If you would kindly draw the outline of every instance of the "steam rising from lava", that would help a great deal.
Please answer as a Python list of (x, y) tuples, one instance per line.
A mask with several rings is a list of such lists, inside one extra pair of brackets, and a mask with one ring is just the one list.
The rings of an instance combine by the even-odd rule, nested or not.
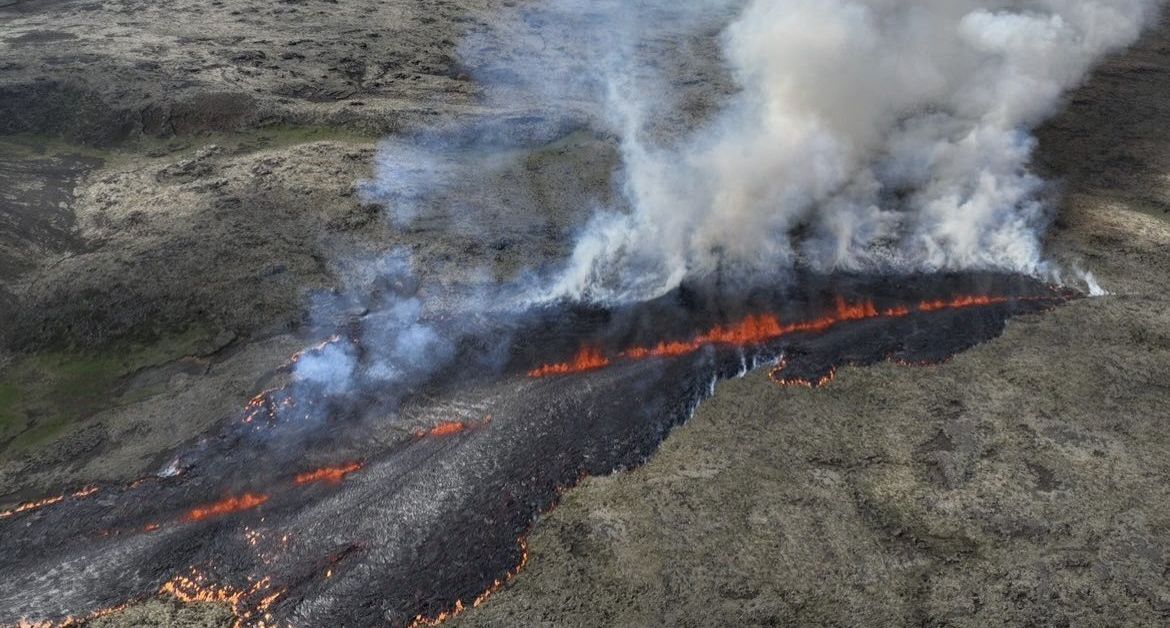
[[(1042, 238), (1050, 218), (1045, 184), (1027, 168), (1036, 143), (1030, 131), (1058, 109), (1064, 92), (1077, 84), (1103, 55), (1133, 42), (1157, 8), (1154, 0), (712, 0), (697, 2), (593, 0), (548, 0), (515, 9), (515, 24), (492, 40), (482, 33), (470, 36), (462, 61), (486, 87), (484, 96), (514, 110), (516, 99), (494, 89), (519, 84), (526, 99), (535, 99), (543, 115), (618, 138), (621, 163), (614, 175), (621, 192), (583, 222), (570, 258), (537, 289), (538, 300), (572, 299), (603, 303), (641, 301), (660, 296), (683, 283), (717, 275), (769, 281), (796, 267), (815, 272), (917, 273), (943, 270), (1017, 272), (1059, 282), (1061, 274), (1077, 275), (1092, 293), (1103, 293), (1087, 273), (1059, 267), (1044, 257)], [(387, 203), (396, 223), (406, 226), (424, 210), (414, 199), (459, 180), (441, 145), (396, 142), (383, 147), (378, 178), (365, 191)], [(509, 133), (525, 137), (540, 130), (507, 128), (470, 139), (487, 143)], [(723, 67), (700, 70), (721, 54)], [(698, 98), (700, 114), (687, 113)]]
[(459, 334), (441, 335), (428, 317), (423, 299), (417, 294), (419, 282), (414, 278), (410, 256), (399, 250), (393, 250), (380, 258), (362, 263), (362, 276), (352, 278), (344, 291), (317, 295), (312, 315), (315, 325), (326, 330), (344, 329), (345, 333), (334, 333), (325, 340), (296, 354), (287, 367), (292, 380), (288, 388), (266, 391), (252, 400), (246, 412), (245, 421), (251, 423), (257, 418), (294, 420), (304, 425), (321, 424), (338, 411), (337, 405), (350, 402), (357, 390), (377, 390), (381, 401), (391, 413), (402, 396), (447, 364), (452, 357)]
[(684, 280), (731, 268), (750, 272), (803, 264), (817, 270), (916, 271), (987, 269), (1051, 276), (1057, 272), (1042, 257), (1041, 237), (1048, 219), (1040, 180), (1026, 169), (1036, 142), (1028, 132), (1056, 110), (1064, 91), (1076, 85), (1103, 54), (1132, 42), (1155, 8), (1151, 0), (934, 0), (925, 3), (888, 0), (752, 0), (722, 36), (724, 54), (741, 89), (715, 119), (673, 146), (658, 146), (648, 140), (644, 83), (625, 73), (613, 77), (610, 103), (620, 119), (630, 212), (601, 213), (590, 223), (552, 294), (604, 301), (639, 300), (663, 294)]

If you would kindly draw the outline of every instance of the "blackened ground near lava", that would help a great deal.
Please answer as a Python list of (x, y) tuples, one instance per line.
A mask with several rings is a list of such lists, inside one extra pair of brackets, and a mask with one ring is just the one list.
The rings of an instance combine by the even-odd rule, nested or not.
[[(650, 303), (616, 309), (558, 306), (487, 322), (479, 332), (463, 339), (453, 364), (391, 406), (376, 389), (325, 400), (299, 388), (265, 392), (243, 412), (179, 453), (167, 471), (126, 486), (70, 487), (73, 491), (0, 514), (0, 622), (80, 620), (137, 599), (163, 593), (189, 602), (228, 602), (242, 625), (407, 625), (432, 622), (483, 599), (516, 572), (525, 560), (523, 538), (536, 518), (584, 475), (606, 474), (643, 462), (722, 378), (733, 377), (757, 366), (772, 365), (779, 383), (819, 384), (844, 363), (862, 365), (890, 359), (913, 364), (939, 361), (999, 334), (1009, 316), (1046, 309), (1072, 296), (1019, 276), (966, 274), (891, 278), (804, 278), (783, 290), (732, 291), (689, 287)], [(486, 368), (494, 339), (509, 338), (503, 358)], [(316, 403), (313, 414), (324, 421), (300, 421), (301, 411)], [(344, 329), (341, 335), (360, 347), (363, 339)]]

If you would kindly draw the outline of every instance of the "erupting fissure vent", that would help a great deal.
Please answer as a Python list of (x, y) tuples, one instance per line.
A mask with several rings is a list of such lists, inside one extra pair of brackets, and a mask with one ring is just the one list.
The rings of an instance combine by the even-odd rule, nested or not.
[(599, 348), (584, 346), (570, 362), (544, 365), (529, 372), (530, 377), (538, 378), (554, 375), (562, 375), (589, 371), (606, 367), (612, 362), (604, 356)]
[[(926, 313), (1003, 304), (1019, 301), (1054, 301), (1059, 297), (1023, 297), (964, 295), (950, 299), (922, 301), (910, 306), (898, 306), (879, 308), (871, 301), (850, 304), (842, 297), (837, 297), (834, 311), (818, 318), (783, 325), (778, 316), (771, 314), (750, 315), (730, 326), (717, 326), (686, 341), (664, 341), (652, 346), (630, 348), (619, 353), (618, 357), (630, 360), (641, 360), (651, 358), (677, 357), (690, 354), (710, 345), (747, 346), (763, 344), (791, 334), (823, 332), (842, 323), (879, 318), (900, 318), (916, 313)], [(570, 362), (543, 365), (528, 372), (529, 377), (538, 378), (584, 372), (609, 366), (614, 361), (597, 348), (586, 347)]]

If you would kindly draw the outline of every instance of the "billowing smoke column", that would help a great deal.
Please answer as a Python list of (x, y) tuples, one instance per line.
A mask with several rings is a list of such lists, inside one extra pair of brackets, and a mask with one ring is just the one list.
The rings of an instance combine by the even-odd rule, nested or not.
[(548, 295), (604, 302), (642, 300), (663, 294), (686, 280), (728, 271), (756, 275), (801, 266), (817, 271), (909, 272), (984, 269), (1052, 276), (1058, 273), (1042, 257), (1041, 238), (1048, 219), (1041, 181), (1027, 169), (1035, 142), (1029, 131), (1055, 111), (1065, 90), (1076, 85), (1103, 54), (1131, 43), (1156, 7), (1150, 0), (751, 0), (723, 33), (722, 47), (738, 89), (711, 120), (678, 141), (657, 144), (648, 130), (658, 107), (646, 100), (661, 91), (647, 88), (645, 66), (629, 72), (607, 63), (610, 110), (621, 138), (627, 208), (597, 214), (585, 229), (564, 272), (553, 282)]

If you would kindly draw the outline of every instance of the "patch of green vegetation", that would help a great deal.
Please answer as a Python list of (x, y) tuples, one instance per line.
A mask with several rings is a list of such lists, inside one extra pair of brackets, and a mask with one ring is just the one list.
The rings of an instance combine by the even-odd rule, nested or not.
[(62, 137), (38, 134), (22, 133), (0, 136), (0, 157), (15, 159), (28, 159), (47, 158), (68, 155), (99, 159), (106, 161), (113, 157), (113, 151), (67, 142)]
[(16, 410), (18, 404), (20, 403), (22, 396), (20, 387), (14, 384), (8, 383), (0, 383), (0, 435), (6, 433), (19, 421), (20, 417)]
[(151, 344), (128, 343), (88, 352), (48, 351), (18, 359), (0, 374), (0, 443), (8, 442), (5, 453), (14, 453), (54, 440), (89, 416), (121, 403), (144, 398), (143, 391), (139, 390), (126, 397), (120, 396), (119, 389), (127, 377), (143, 369), (162, 365), (184, 356), (201, 353), (213, 335), (205, 328), (195, 327), (182, 333), (166, 336)]
[(378, 140), (377, 136), (339, 128), (311, 126), (275, 125), (267, 127), (230, 132), (219, 132), (164, 138), (149, 136), (134, 137), (105, 148), (100, 148), (70, 142), (59, 136), (23, 133), (0, 136), (0, 158), (19, 159), (32, 159), (71, 156), (99, 159), (108, 164), (115, 165), (133, 159), (148, 157), (173, 159), (187, 157), (208, 146), (217, 145), (232, 153), (241, 154), (322, 141), (333, 141), (357, 144), (368, 144)]

